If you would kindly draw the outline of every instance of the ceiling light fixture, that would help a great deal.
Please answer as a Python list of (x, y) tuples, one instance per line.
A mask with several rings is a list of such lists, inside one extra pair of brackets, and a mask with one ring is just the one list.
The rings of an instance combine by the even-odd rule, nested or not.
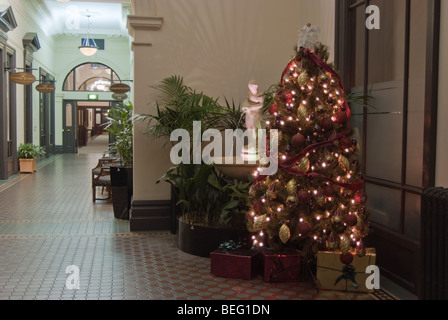
[(98, 48), (93, 38), (91, 40), (90, 37), (90, 15), (87, 15), (88, 21), (88, 32), (86, 38), (84, 38), (82, 44), (79, 48), (82, 54), (86, 56), (91, 56), (95, 54), (97, 52)]

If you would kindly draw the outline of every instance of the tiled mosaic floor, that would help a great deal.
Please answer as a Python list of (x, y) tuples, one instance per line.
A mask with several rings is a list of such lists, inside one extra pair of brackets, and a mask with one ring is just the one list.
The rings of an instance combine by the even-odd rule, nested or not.
[[(96, 164), (99, 154), (82, 154), (78, 155), (57, 155), (40, 165), (36, 174), (22, 175), (0, 186), (0, 300), (88, 300), (92, 299), (115, 300), (278, 300), (326, 299), (331, 300), (377, 300), (373, 295), (325, 291), (317, 293), (311, 282), (271, 284), (262, 282), (261, 276), (250, 281), (219, 278), (210, 274), (210, 259), (190, 255), (177, 249), (175, 236), (168, 232), (129, 232), (129, 221), (114, 219), (111, 203), (103, 201), (93, 204), (91, 200), (90, 170)], [(73, 265), (79, 267), (79, 289), (70, 289), (76, 282), (70, 281), (72, 273), (66, 273), (67, 267)]]

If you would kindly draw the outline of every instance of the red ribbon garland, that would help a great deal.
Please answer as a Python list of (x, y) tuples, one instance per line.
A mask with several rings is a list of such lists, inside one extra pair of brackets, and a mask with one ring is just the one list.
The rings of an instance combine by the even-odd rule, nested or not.
[(342, 188), (354, 191), (357, 191), (362, 189), (364, 185), (364, 182), (356, 183), (342, 183), (334, 181), (324, 175), (317, 173), (304, 173), (300, 171), (290, 168), (284, 168), (285, 171), (291, 174), (298, 176), (305, 177), (303, 176), (318, 178), (322, 178), (333, 184), (338, 186)]

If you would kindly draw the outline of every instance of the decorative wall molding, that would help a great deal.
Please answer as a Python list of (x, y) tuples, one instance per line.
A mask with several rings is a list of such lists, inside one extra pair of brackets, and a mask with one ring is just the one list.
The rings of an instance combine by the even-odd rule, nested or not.
[(128, 15), (128, 29), (130, 33), (133, 32), (135, 33), (136, 30), (158, 30), (162, 27), (163, 21), (163, 17), (147, 16)]
[(8, 33), (10, 31), (14, 30), (18, 25), (16, 20), (11, 6), (7, 7), (3, 6), (0, 6), (0, 31), (4, 33)]
[(24, 48), (27, 53), (32, 54), (37, 51), (41, 48), (38, 37), (37, 33), (31, 32), (29, 32), (24, 36), (22, 40)]
[(152, 46), (152, 41), (151, 43), (147, 36), (148, 31), (157, 31), (161, 29), (163, 22), (163, 17), (157, 17), (153, 16), (149, 17), (144, 16), (128, 15), (128, 28), (129, 34), (133, 37), (132, 48), (134, 52), (135, 47), (142, 46)]

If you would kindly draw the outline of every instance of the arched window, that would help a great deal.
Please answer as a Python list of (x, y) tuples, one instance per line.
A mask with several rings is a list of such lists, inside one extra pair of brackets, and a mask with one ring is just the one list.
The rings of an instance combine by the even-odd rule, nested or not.
[(83, 91), (106, 92), (110, 91), (109, 88), (113, 83), (120, 82), (118, 75), (110, 68), (106, 65), (99, 63), (85, 63), (74, 68), (67, 76), (64, 81), (63, 87), (63, 91)]

